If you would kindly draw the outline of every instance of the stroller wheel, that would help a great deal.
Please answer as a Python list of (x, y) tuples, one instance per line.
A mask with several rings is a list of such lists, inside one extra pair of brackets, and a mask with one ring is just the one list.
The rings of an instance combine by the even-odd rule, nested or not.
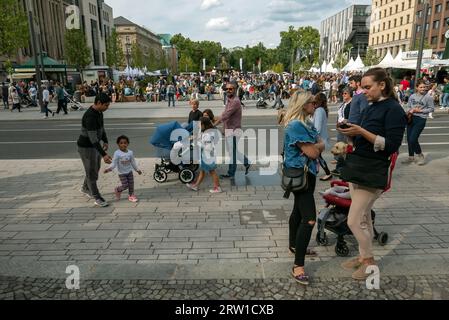
[(347, 257), (349, 254), (349, 249), (347, 245), (345, 244), (337, 244), (335, 248), (335, 253), (336, 251), (337, 256), (342, 257)]
[(165, 183), (167, 181), (168, 177), (167, 173), (161, 170), (157, 170), (154, 174), (153, 176), (155, 181), (159, 183)]
[(179, 174), (179, 179), (182, 183), (187, 184), (188, 184), (194, 181), (195, 177), (195, 176), (194, 172), (189, 169), (183, 169)]
[(316, 237), (316, 241), (318, 245), (323, 246), (327, 246), (329, 243), (328, 237), (327, 237), (326, 233), (324, 233), (324, 237), (322, 238), (321, 239), (319, 232)]
[(378, 242), (381, 246), (385, 246), (387, 244), (388, 240), (389, 237), (387, 233), (381, 232), (378, 237)]

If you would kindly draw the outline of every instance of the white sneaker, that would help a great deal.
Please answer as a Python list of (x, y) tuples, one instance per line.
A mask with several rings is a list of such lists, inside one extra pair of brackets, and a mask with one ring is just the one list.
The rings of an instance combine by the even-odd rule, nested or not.
[(418, 155), (417, 158), (418, 158), (417, 160), (417, 164), (420, 166), (424, 166), (426, 164), (426, 160), (424, 154), (420, 154), (422, 155)]
[(186, 184), (187, 188), (188, 188), (194, 191), (198, 191), (199, 190), (198, 186), (197, 186), (193, 184)]
[(211, 190), (210, 191), (211, 194), (216, 194), (221, 193), (224, 191), (220, 188), (222, 187), (219, 187), (215, 188)]
[(48, 117), (47, 116), (43, 116), (42, 119), (48, 119)]
[(447, 108), (445, 107), (440, 107), (439, 110), (445, 110)]

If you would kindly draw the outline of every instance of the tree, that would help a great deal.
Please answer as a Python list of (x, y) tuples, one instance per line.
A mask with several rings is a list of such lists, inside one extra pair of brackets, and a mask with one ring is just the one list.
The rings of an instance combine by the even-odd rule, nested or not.
[(106, 54), (107, 62), (108, 66), (113, 67), (123, 66), (125, 64), (124, 59), (125, 61), (125, 57), (121, 44), (121, 42), (115, 29), (114, 28), (111, 34), (106, 41)]
[(272, 71), (278, 74), (280, 74), (284, 72), (285, 71), (284, 69), (284, 65), (282, 63), (278, 63), (274, 65), (271, 68)]
[(140, 68), (144, 67), (144, 62), (145, 64), (143, 52), (140, 47), (137, 43), (133, 43), (131, 49), (131, 55), (132, 63), (131, 61), (132, 66), (136, 68)]
[(11, 74), (12, 67), (11, 58), (17, 54), (19, 48), (27, 47), (29, 39), (29, 31), (28, 18), (22, 9), (18, 6), (18, 2), (15, 0), (0, 0), (0, 45), (0, 56), (6, 56), (7, 60), (5, 63), (5, 68), (9, 75)]
[(377, 56), (376, 52), (373, 48), (369, 47), (366, 53), (366, 57), (363, 60), (365, 66), (373, 66), (378, 65), (381, 61), (380, 57)]
[(66, 60), (68, 64), (75, 66), (81, 70), (87, 67), (92, 61), (91, 51), (87, 44), (87, 40), (83, 31), (79, 29), (70, 29), (65, 32), (64, 41), (64, 55)]
[[(419, 50), (421, 39), (420, 37), (416, 37), (416, 39), (413, 47), (414, 48), (410, 49), (416, 51)], [(431, 49), (432, 49), (431, 45), (428, 43), (427, 38), (425, 38), (424, 45), (424, 50)]]
[(183, 55), (180, 59), (178, 64), (180, 72), (196, 72), (198, 71), (198, 67), (194, 62), (189, 56)]
[(335, 67), (340, 70), (347, 65), (348, 61), (348, 55), (344, 52), (340, 52), (337, 56), (335, 61), (334, 66)]

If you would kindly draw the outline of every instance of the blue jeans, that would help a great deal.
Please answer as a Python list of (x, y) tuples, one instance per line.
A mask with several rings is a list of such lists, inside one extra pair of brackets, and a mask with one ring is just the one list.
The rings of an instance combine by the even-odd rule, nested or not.
[(427, 120), (423, 118), (417, 116), (413, 116), (413, 120), (412, 124), (408, 125), (407, 130), (407, 138), (409, 154), (410, 157), (414, 157), (415, 153), (416, 155), (420, 155), (422, 154), (422, 150), (418, 140), (426, 125)]
[(446, 92), (443, 96), (443, 100), (442, 105), (444, 107), (448, 107), (449, 105), (449, 94), (447, 93)]
[(174, 94), (168, 94), (168, 107), (172, 106), (171, 105), (171, 102), (173, 102), (173, 107), (175, 107), (175, 98)]
[(243, 162), (246, 168), (249, 164), (249, 161), (245, 155), (241, 154), (238, 150), (237, 145), (238, 147), (239, 138), (234, 136), (228, 136), (230, 137), (226, 137), (226, 145), (229, 153), (232, 147), (232, 155), (230, 152), (231, 162), (229, 168), (228, 175), (232, 177), (234, 177), (236, 173), (237, 169), (237, 160), (241, 161), (243, 157)]

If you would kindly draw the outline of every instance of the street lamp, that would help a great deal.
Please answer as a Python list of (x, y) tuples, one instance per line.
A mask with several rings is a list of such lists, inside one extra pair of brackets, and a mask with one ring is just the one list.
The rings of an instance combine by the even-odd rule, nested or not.
[(415, 82), (419, 79), (421, 68), (423, 56), (424, 46), (426, 27), (428, 21), (429, 1), (427, 0), (423, 0), (424, 6), (424, 22), (422, 28), (422, 33), (420, 41), (420, 45), (418, 55), (417, 68), (416, 66)]
[(348, 61), (350, 61), (351, 57), (351, 53), (353, 48), (355, 47), (352, 46), (348, 48)]

